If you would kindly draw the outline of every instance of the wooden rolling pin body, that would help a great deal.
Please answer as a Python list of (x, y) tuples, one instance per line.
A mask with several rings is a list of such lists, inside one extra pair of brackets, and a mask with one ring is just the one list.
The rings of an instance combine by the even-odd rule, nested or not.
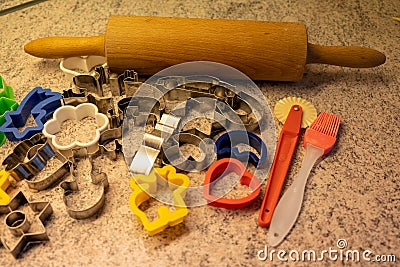
[(308, 44), (305, 24), (300, 23), (233, 20), (149, 17), (112, 16), (109, 21), (106, 34), (94, 37), (48, 37), (32, 41), (25, 46), (25, 51), (35, 56), (46, 58), (57, 58), (88, 55), (99, 55), (106, 56), (109, 67), (114, 71), (120, 72), (126, 69), (133, 69), (142, 75), (151, 75), (167, 67), (183, 62), (204, 60), (227, 64), (243, 72), (251, 78), (257, 80), (297, 81), (302, 77), (306, 63), (322, 63), (353, 67), (372, 67), (377, 66), (385, 62), (385, 56), (376, 50), (360, 47), (327, 47)]

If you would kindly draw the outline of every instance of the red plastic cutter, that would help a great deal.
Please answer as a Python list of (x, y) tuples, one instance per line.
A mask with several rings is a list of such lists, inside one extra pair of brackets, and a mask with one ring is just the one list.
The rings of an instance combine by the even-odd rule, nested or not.
[[(208, 202), (208, 205), (216, 207), (224, 208), (229, 209), (238, 209), (244, 207), (248, 205), (259, 195), (260, 191), (260, 183), (257, 177), (250, 173), (246, 171), (246, 166), (240, 161), (236, 159), (232, 158), (224, 158), (217, 161), (210, 166), (206, 173), (204, 184), (204, 191), (203, 195)], [(237, 199), (230, 199), (222, 197), (218, 197), (211, 194), (211, 183), (221, 176), (233, 172), (237, 174), (237, 175), (241, 176), (240, 181), (241, 185), (247, 185), (252, 190), (251, 194), (245, 197)]]

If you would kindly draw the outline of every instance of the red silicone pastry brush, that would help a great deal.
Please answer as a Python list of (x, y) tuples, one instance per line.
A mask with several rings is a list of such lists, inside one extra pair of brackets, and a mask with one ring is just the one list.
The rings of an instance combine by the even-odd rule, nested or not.
[(332, 148), (335, 142), (340, 123), (340, 116), (337, 116), (323, 112), (318, 117), (307, 130), (304, 137), (304, 145), (306, 149), (306, 153), (297, 177), (281, 198), (275, 210), (271, 223), (269, 237), (269, 246), (277, 246), (286, 236), (288, 234), (295, 223), (301, 210), (307, 179), (316, 161), (322, 156), (328, 153)]

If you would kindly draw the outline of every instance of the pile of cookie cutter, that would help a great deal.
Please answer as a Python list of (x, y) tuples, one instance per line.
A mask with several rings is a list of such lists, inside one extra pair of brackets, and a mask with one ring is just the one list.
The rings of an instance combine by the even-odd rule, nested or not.
[[(41, 132), (28, 139), (21, 142), (16, 146), (11, 154), (3, 161), (2, 165), (5, 165), (5, 171), (17, 181), (25, 180), (29, 188), (36, 191), (44, 190), (55, 184), (57, 182), (69, 171), (70, 162), (60, 153), (52, 148), (47, 139)], [(32, 179), (38, 174), (44, 169), (45, 169), (48, 161), (53, 158), (57, 159), (61, 163), (55, 171), (49, 175), (40, 179)]]
[[(227, 208), (238, 208), (246, 206), (253, 201), (260, 191), (260, 182), (254, 175), (245, 171), (245, 166), (241, 161), (247, 156), (256, 167), (266, 160), (266, 147), (259, 137), (246, 131), (256, 131), (261, 123), (251, 107), (252, 103), (244, 100), (247, 96), (245, 92), (234, 93), (230, 84), (211, 77), (199, 84), (197, 76), (185, 77), (167, 77), (158, 79), (156, 86), (162, 91), (172, 85), (174, 89), (169, 91), (160, 98), (150, 96), (132, 97), (142, 85), (136, 72), (132, 70), (127, 70), (121, 74), (111, 73), (102, 57), (91, 56), (84, 58), (65, 59), (60, 64), (60, 68), (72, 75), (75, 88), (64, 90), (62, 95), (40, 87), (34, 88), (22, 101), (20, 105), (8, 106), (17, 110), (5, 113), (5, 124), (1, 127), (10, 141), (20, 141), (11, 155), (6, 158), (3, 163), (7, 169), (0, 172), (0, 204), (6, 202), (10, 199), (6, 192), (10, 184), (9, 176), (18, 182), (24, 180), (32, 191), (38, 191), (47, 189), (59, 183), (64, 192), (63, 198), (67, 213), (74, 219), (84, 219), (98, 214), (105, 203), (105, 195), (109, 186), (106, 173), (95, 173), (93, 162), (102, 154), (115, 161), (117, 154), (122, 151), (122, 121), (127, 118), (132, 120), (135, 126), (148, 126), (152, 129), (144, 134), (143, 141), (128, 165), (131, 172), (135, 174), (129, 183), (133, 190), (128, 204), (150, 235), (156, 234), (171, 226), (181, 223), (189, 212), (185, 203), (185, 195), (190, 182), (189, 177), (182, 173), (177, 173), (176, 169), (188, 169), (187, 162), (181, 165), (171, 156), (176, 154), (181, 144), (192, 144), (198, 146), (208, 155), (211, 150), (215, 156), (198, 160), (188, 157), (192, 170), (202, 170), (211, 165), (207, 172), (205, 198), (210, 203)], [(7, 228), (12, 229), (16, 224), (22, 241), (13, 249), (2, 239), (2, 243), (15, 256), (19, 254), (28, 242), (48, 240), (45, 230), (38, 233), (29, 233), (29, 223), (22, 213), (14, 212), (14, 203), (28, 203), (39, 216), (42, 223), (52, 212), (49, 202), (40, 202), (38, 206), (28, 202), (21, 191), (11, 200), (6, 208), (0, 205), (0, 213), (7, 213)], [(211, 195), (211, 185), (223, 171), (243, 172), (240, 182), (250, 187), (254, 191), (249, 196), (224, 204), (224, 199)], [(88, 142), (75, 141), (65, 145), (59, 143), (56, 134), (60, 131), (62, 123), (67, 120), (79, 120), (87, 116), (95, 117), (97, 126), (94, 138)], [(99, 187), (99, 196), (85, 208), (76, 208), (68, 202), (68, 197), (80, 191), (76, 168), (80, 160), (89, 160), (91, 183)], [(157, 220), (150, 221), (139, 206), (144, 202), (150, 199), (151, 195), (165, 187), (172, 191), (174, 211), (170, 211), (167, 206), (159, 207)], [(188, 122), (186, 115), (194, 110), (205, 112), (211, 110), (214, 122), (210, 122), (207, 131), (201, 132), (194, 127), (183, 130), (184, 125)], [(226, 144), (226, 139), (238, 141), (233, 146), (239, 143), (238, 130), (243, 130), (250, 141), (250, 145), (259, 153), (260, 159), (252, 152), (240, 152)], [(61, 163), (53, 172), (41, 179), (34, 178), (44, 170), (50, 159), (56, 159)], [(27, 128), (20, 134), (18, 128), (24, 126), (30, 114), (34, 117), (37, 126)], [(216, 141), (217, 148), (214, 152), (213, 142), (207, 143), (205, 139), (212, 140), (223, 131), (228, 131)], [(202, 102), (201, 98), (214, 99), (209, 103)], [(211, 166), (216, 156), (219, 160)], [(109, 142), (113, 142), (112, 148), (108, 148)], [(63, 180), (69, 175), (73, 179)], [(151, 105), (151, 112), (145, 111)], [(73, 71), (77, 68), (84, 72)], [(8, 89), (1, 79), (4, 88)], [(158, 164), (163, 168), (155, 168)], [(179, 104), (186, 101), (184, 105)]]
[[(93, 94), (87, 94), (85, 88), (82, 94), (78, 94), (71, 90), (64, 91), (64, 97), (59, 93), (40, 87), (36, 87), (25, 96), (20, 105), (12, 99), (13, 95), (12, 89), (4, 83), (0, 76), (1, 89), (0, 94), (0, 107), (5, 106), (4, 110), (16, 110), (12, 112), (7, 112), (4, 117), (4, 124), (2, 129), (9, 140), (19, 142), (3, 162), (5, 169), (0, 171), (0, 214), (6, 214), (5, 227), (18, 234), (18, 242), (9, 243), (8, 237), (2, 237), (1, 241), (6, 249), (15, 257), (19, 255), (27, 244), (32, 242), (48, 240), (45, 230), (38, 232), (29, 233), (31, 221), (27, 219), (24, 213), (16, 210), (18, 203), (24, 204), (28, 203), (21, 191), (11, 199), (7, 192), (12, 180), (18, 183), (24, 181), (32, 192), (48, 189), (57, 184), (64, 190), (64, 202), (68, 215), (76, 219), (85, 219), (98, 213), (105, 204), (105, 194), (108, 188), (107, 174), (91, 172), (92, 183), (100, 186), (99, 197), (90, 203), (83, 209), (76, 208), (68, 203), (68, 195), (83, 189), (78, 187), (79, 182), (75, 170), (77, 161), (84, 157), (89, 157), (93, 169), (93, 160), (103, 155), (115, 161), (118, 153), (122, 151), (121, 139), (122, 135), (122, 117), (111, 109), (109, 103)], [(89, 142), (75, 142), (66, 149), (58, 144), (55, 136), (63, 121), (70, 119), (78, 120), (88, 116), (93, 116), (98, 126), (94, 139)], [(38, 217), (43, 221), (48, 217), (52, 210), (49, 203), (41, 212), (42, 202), (30, 204), (33, 211), (38, 213)], [(43, 172), (52, 158), (60, 162), (56, 167), (52, 166), (51, 172), (40, 177), (38, 176)], [(24, 126), (31, 114), (35, 120), (36, 126), (27, 127), (21, 134), (17, 128)], [(65, 105), (68, 100), (73, 100), (75, 106)], [(98, 108), (95, 104), (99, 105), (106, 114), (98, 113)], [(68, 180), (61, 182), (67, 176), (72, 177), (72, 181)], [(131, 72), (126, 72), (126, 76), (133, 77)], [(107, 145), (114, 141), (112, 147)], [(0, 119), (3, 120), (3, 113)]]
[[(205, 77), (201, 76), (171, 76), (159, 78), (147, 86), (157, 88), (160, 93), (156, 92), (142, 93), (134, 96), (133, 100), (126, 106), (124, 118), (129, 118), (131, 123), (134, 127), (125, 129), (128, 133), (133, 133), (135, 127), (141, 127), (149, 123), (146, 118), (156, 122), (157, 127), (160, 123), (159, 116), (172, 115), (176, 118), (177, 125), (167, 127), (167, 133), (154, 130), (144, 132), (143, 136), (144, 140), (140, 146), (132, 149), (133, 153), (132, 159), (129, 158), (132, 154), (124, 154), (131, 173), (148, 175), (152, 168), (169, 164), (183, 171), (200, 171), (206, 169), (213, 160), (212, 156), (205, 160), (209, 154), (203, 153), (207, 146), (203, 141), (213, 139), (222, 131), (235, 134), (238, 129), (245, 132), (256, 131), (262, 122), (257, 120), (264, 117), (254, 113), (250, 107), (253, 102), (247, 102), (242, 99), (252, 98), (242, 91), (233, 91), (231, 85), (215, 78), (207, 76), (208, 82), (199, 83), (200, 79)], [(261, 141), (255, 150), (262, 156), (261, 160), (251, 151), (239, 153), (236, 148), (227, 147), (225, 142), (220, 141), (220, 148), (215, 151), (223, 150), (219, 157), (226, 157), (225, 152), (229, 150), (230, 157), (245, 158), (250, 158), (250, 163), (257, 167), (266, 161), (267, 156), (265, 144)], [(196, 109), (201, 113), (212, 110), (213, 115), (206, 117), (214, 119), (206, 131), (200, 131), (194, 127), (183, 130), (182, 126), (187, 123), (186, 116), (189, 112)], [(192, 144), (200, 147), (201, 154), (200, 159), (195, 160), (190, 156), (182, 160), (179, 147), (183, 144)], [(254, 146), (260, 138), (253, 133), (247, 138)], [(140, 100), (151, 95), (152, 100), (147, 105)], [(233, 141), (232, 147), (239, 143), (240, 136), (227, 141)], [(216, 101), (206, 103), (200, 98), (211, 99)], [(166, 138), (161, 138), (162, 133)], [(260, 182), (256, 185), (260, 188)], [(154, 141), (151, 144), (148, 140)], [(124, 150), (128, 148), (124, 145)], [(240, 129), (239, 125), (244, 126)], [(146, 145), (149, 143), (154, 146)], [(236, 117), (240, 119), (235, 121)]]
[[(151, 236), (159, 233), (166, 229), (169, 226), (174, 226), (183, 222), (184, 217), (189, 213), (184, 201), (186, 189), (189, 185), (190, 181), (188, 177), (184, 174), (176, 173), (176, 169), (170, 165), (165, 165), (164, 167), (153, 169), (149, 175), (136, 174), (130, 181), (130, 185), (133, 191), (129, 199), (129, 204), (132, 211), (137, 217)], [(172, 192), (175, 210), (171, 212), (167, 206), (162, 206), (158, 208), (158, 217), (152, 221), (150, 221), (144, 212), (140, 208), (141, 204), (150, 199), (150, 195), (146, 192), (154, 193), (161, 187), (168, 187)]]
[[(142, 126), (144, 121), (142, 117), (158, 118), (160, 109), (164, 111), (169, 110), (169, 114), (164, 113), (152, 133), (145, 133), (143, 143), (136, 154), (131, 163), (129, 170), (134, 173), (148, 174), (156, 161), (158, 155), (170, 155), (169, 158), (173, 158), (179, 148), (179, 140), (185, 139), (185, 143), (201, 144), (197, 137), (202, 139), (211, 137), (224, 129), (240, 129), (243, 123), (245, 128), (254, 131), (258, 126), (258, 122), (252, 118), (247, 112), (244, 116), (241, 112), (240, 121), (235, 120), (237, 114), (231, 106), (236, 107), (249, 106), (236, 95), (229, 93), (232, 91), (224, 91), (212, 87), (206, 90), (181, 89), (181, 88), (171, 90), (168, 97), (161, 100), (161, 103), (154, 104), (155, 100), (149, 101), (149, 106), (158, 107), (151, 110), (152, 117), (145, 112), (141, 113), (140, 107), (136, 107), (135, 102), (129, 104), (130, 116), (134, 117), (135, 125)], [(198, 100), (205, 96), (213, 95), (214, 97), (224, 95), (222, 103), (230, 103), (230, 105), (223, 105), (214, 98), (206, 107), (213, 112), (212, 116), (216, 122), (210, 122), (209, 132), (201, 133), (195, 129), (191, 129), (181, 132), (179, 125), (185, 125), (186, 121), (181, 121), (187, 114), (191, 110), (204, 110), (203, 103)], [(180, 95), (190, 95), (194, 97), (200, 94), (200, 98), (185, 103), (184, 107), (173, 108), (173, 103), (169, 103), (168, 98), (172, 102), (177, 100), (172, 97), (175, 93), (179, 96), (178, 103), (183, 99)], [(194, 163), (194, 169), (199, 170), (208, 165), (209, 159), (200, 163)], [(150, 148), (147, 144), (149, 139), (153, 141)], [(164, 154), (160, 152), (163, 145), (165, 146)], [(164, 141), (171, 139), (170, 144)], [(161, 126), (163, 130), (158, 131)], [(215, 89), (219, 92), (217, 95)], [(171, 141), (172, 134), (174, 137)], [(210, 91), (214, 92), (212, 95)], [(181, 167), (173, 164), (179, 168)]]

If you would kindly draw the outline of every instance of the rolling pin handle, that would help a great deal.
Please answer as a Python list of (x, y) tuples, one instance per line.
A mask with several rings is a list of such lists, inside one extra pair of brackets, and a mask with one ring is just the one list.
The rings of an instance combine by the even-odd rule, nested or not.
[(104, 39), (105, 35), (90, 37), (47, 37), (34, 40), (26, 44), (24, 47), (25, 52), (34, 56), (44, 58), (53, 58), (51, 59), (93, 55), (105, 56), (105, 44)]
[(308, 43), (307, 48), (307, 64), (317, 63), (356, 68), (366, 68), (375, 67), (385, 63), (386, 59), (384, 54), (376, 50), (370, 48), (354, 46), (325, 46)]

